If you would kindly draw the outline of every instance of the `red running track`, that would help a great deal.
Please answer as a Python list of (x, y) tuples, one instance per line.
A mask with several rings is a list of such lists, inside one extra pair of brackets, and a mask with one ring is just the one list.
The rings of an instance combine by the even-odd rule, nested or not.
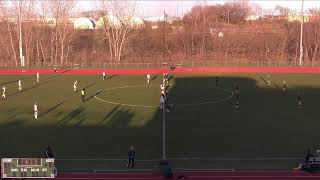
[[(286, 180), (305, 180), (303, 179), (312, 180), (320, 179), (320, 173), (311, 173), (296, 171), (184, 171), (186, 172), (179, 171), (172, 179), (182, 179), (182, 174), (185, 178), (183, 179), (193, 180), (279, 180), (277, 179)], [(97, 180), (162, 180), (167, 178), (161, 177), (158, 173), (148, 172), (127, 172), (125, 173), (61, 173), (55, 178), (61, 180), (73, 180), (77, 179), (81, 180), (90, 180), (88, 179)]]
[[(296, 67), (292, 68), (177, 68), (171, 72), (168, 68), (159, 68), (137, 69), (105, 69), (101, 68), (83, 69), (58, 69), (58, 73), (69, 74), (100, 74), (105, 71), (107, 74), (151, 74), (168, 72), (179, 73), (207, 73), (211, 72), (224, 73), (320, 73), (320, 67), (302, 67), (304, 68)], [(38, 72), (42, 74), (51, 74), (55, 71), (51, 68), (39, 68), (41, 69), (33, 68), (10, 68), (8, 69), (0, 69), (0, 74), (34, 74)]]

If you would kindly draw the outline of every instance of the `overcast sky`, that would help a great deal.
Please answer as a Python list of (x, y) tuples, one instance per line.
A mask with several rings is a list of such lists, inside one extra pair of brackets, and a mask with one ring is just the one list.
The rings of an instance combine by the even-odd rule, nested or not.
[[(140, 0), (136, 3), (139, 8), (139, 16), (145, 17), (152, 16), (162, 16), (164, 9), (168, 15), (174, 16), (176, 15), (180, 16), (190, 10), (194, 6), (198, 4), (202, 4), (205, 2), (202, 0), (182, 0), (178, 1), (174, 0), (169, 1), (153, 0), (146, 0), (142, 1)], [(251, 0), (250, 3), (258, 4), (264, 9), (268, 9), (273, 8), (277, 5), (288, 7), (291, 9), (299, 9), (300, 11), (301, 5), (301, 0)], [(88, 10), (94, 8), (94, 1), (89, 1), (83, 0), (77, 3), (77, 9)], [(304, 0), (304, 9), (308, 9), (314, 7), (320, 8), (320, 0)], [(218, 3), (223, 4), (226, 0), (207, 0), (208, 5), (212, 4), (216, 4)]]

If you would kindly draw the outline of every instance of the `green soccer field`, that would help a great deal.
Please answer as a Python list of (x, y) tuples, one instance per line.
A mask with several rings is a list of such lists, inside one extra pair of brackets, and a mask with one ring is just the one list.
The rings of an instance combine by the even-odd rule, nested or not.
[[(289, 169), (302, 158), (306, 149), (320, 147), (320, 122), (319, 115), (320, 87), (320, 74), (271, 74), (271, 85), (266, 84), (267, 74), (211, 74), (175, 74), (170, 80), (169, 92), (172, 99), (173, 105), (171, 112), (166, 113), (166, 152), (168, 159), (172, 158), (179, 167), (195, 167), (234, 168), (238, 166), (247, 167), (243, 162), (249, 162), (248, 168), (257, 167), (261, 164), (261, 169), (266, 169), (271, 166), (281, 169)], [(125, 159), (129, 146), (134, 144), (137, 154), (137, 160), (147, 160), (144, 164), (152, 164), (151, 159), (160, 159), (162, 155), (162, 112), (159, 108), (160, 89), (159, 85), (162, 80), (162, 75), (152, 76), (153, 80), (147, 86), (145, 75), (114, 75), (103, 82), (101, 75), (40, 75), (40, 83), (36, 84), (35, 75), (0, 75), (0, 84), (6, 86), (7, 98), (0, 101), (0, 140), (1, 144), (0, 157), (43, 157), (44, 148), (49, 144), (54, 151), (58, 166), (65, 168), (75, 167), (80, 164), (76, 159), (89, 159), (84, 163), (91, 167), (99, 163), (93, 159), (110, 159), (106, 168), (121, 168), (114, 159)], [(235, 99), (232, 92), (235, 81), (240, 85), (240, 109), (234, 109)], [(79, 89), (86, 87), (86, 102), (81, 102), (80, 92), (73, 92), (73, 83), (77, 79)], [(301, 91), (303, 102), (303, 110), (298, 110), (297, 105), (297, 91)], [(38, 105), (40, 118), (36, 121), (33, 117), (33, 105), (36, 101)], [(23, 92), (18, 92), (17, 79), (22, 79)], [(287, 81), (288, 91), (282, 91), (282, 81)], [(179, 158), (195, 158), (189, 161), (179, 161)], [(196, 158), (207, 159), (216, 159), (216, 161), (201, 161)], [(216, 87), (216, 76), (219, 76), (219, 87)], [(128, 104), (133, 106), (125, 106), (120, 104)], [(286, 162), (280, 158), (288, 158)], [(279, 161), (273, 162), (278, 157)]]

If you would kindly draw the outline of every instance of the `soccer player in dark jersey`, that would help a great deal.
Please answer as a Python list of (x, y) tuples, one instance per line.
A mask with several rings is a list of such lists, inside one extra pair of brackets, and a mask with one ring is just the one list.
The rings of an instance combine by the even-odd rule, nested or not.
[(160, 99), (160, 109), (163, 110), (164, 110), (165, 104), (166, 103), (165, 100), (165, 94), (163, 94), (165, 93), (161, 94)]
[(216, 85), (218, 88), (219, 84), (219, 77), (217, 75), (216, 80)]
[(128, 161), (127, 168), (129, 168), (131, 164), (131, 169), (132, 168), (134, 168), (135, 163), (135, 159), (136, 153), (134, 148), (131, 144), (129, 151), (128, 152)]
[(239, 108), (239, 86), (236, 82), (234, 91), (235, 95), (235, 100), (236, 100), (235, 104), (235, 108)]
[(45, 158), (54, 158), (54, 155), (52, 150), (50, 146), (47, 146), (45, 150)]
[(301, 109), (302, 107), (302, 97), (300, 91), (298, 94), (298, 98), (297, 96), (298, 100), (298, 108)]
[(236, 82), (234, 92), (236, 97), (240, 96), (239, 95), (239, 86)]
[(165, 94), (165, 101), (166, 105), (165, 108), (166, 106), (166, 111), (169, 112), (170, 112), (171, 107), (172, 105), (171, 101), (167, 92)]

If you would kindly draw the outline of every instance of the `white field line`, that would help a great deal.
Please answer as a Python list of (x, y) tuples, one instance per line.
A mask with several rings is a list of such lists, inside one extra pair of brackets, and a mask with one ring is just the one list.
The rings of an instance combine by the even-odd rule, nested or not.
[[(100, 90), (94, 93), (94, 98), (95, 98), (100, 101), (103, 102), (116, 105), (128, 106), (133, 107), (137, 107), (152, 108), (159, 107), (159, 105), (145, 105), (122, 103), (106, 100), (98, 97), (97, 94), (104, 91), (109, 91), (117, 89), (131, 88), (136, 87), (144, 87), (157, 86), (155, 85), (137, 85), (133, 86), (125, 86), (110, 88), (102, 90)], [(175, 104), (175, 106), (185, 107), (189, 106), (198, 106), (202, 105), (213, 104), (225, 101), (233, 97), (233, 91), (227, 89), (221, 88), (216, 88), (230, 93), (231, 94), (226, 97), (218, 98), (215, 101), (214, 99), (210, 101), (198, 103), (179, 104)], [(168, 84), (171, 85), (173, 84)]]

